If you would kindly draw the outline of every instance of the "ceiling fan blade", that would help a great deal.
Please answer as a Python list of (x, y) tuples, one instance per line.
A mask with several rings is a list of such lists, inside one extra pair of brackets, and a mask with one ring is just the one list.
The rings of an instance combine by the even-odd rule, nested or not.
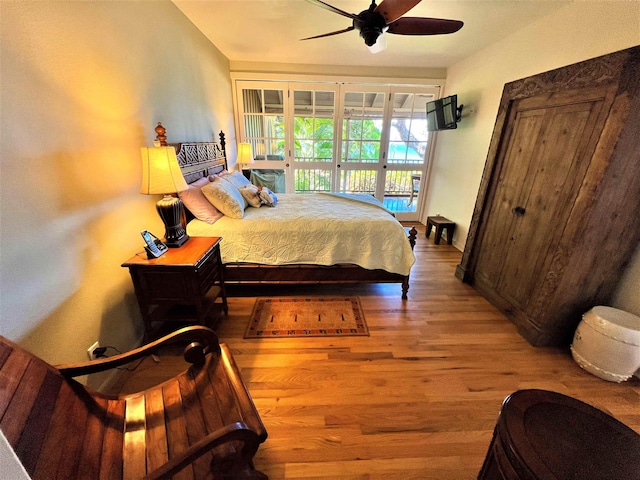
[(392, 34), (409, 35), (433, 35), (453, 33), (461, 29), (464, 24), (462, 21), (454, 20), (416, 17), (403, 17), (390, 24), (387, 32)]
[(317, 6), (333, 12), (351, 19), (357, 18), (357, 15), (343, 11), (321, 0), (305, 0), (308, 2)]
[(350, 27), (340, 30), (314, 36), (301, 39), (302, 40), (316, 39), (319, 38), (335, 35), (348, 32), (354, 30), (354, 26), (350, 26)]
[(389, 24), (395, 21), (410, 10), (416, 5), (422, 1), (420, 0), (383, 0), (375, 9), (374, 11), (380, 13), (384, 18), (387, 24)]

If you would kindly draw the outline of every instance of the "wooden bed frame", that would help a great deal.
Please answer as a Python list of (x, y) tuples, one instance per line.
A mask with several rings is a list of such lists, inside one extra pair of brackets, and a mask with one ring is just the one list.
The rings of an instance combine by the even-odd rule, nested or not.
[[(402, 275), (382, 270), (369, 270), (353, 264), (342, 264), (330, 266), (312, 265), (288, 265), (278, 266), (248, 263), (226, 263), (224, 267), (224, 283), (263, 284), (326, 284), (361, 283), (400, 283), (402, 287), (402, 299), (408, 299), (409, 281), (409, 275)], [(221, 171), (227, 168), (225, 149), (225, 133), (220, 132), (220, 142), (197, 142), (174, 144), (176, 148), (178, 161), (187, 183), (192, 183), (198, 179)], [(415, 245), (417, 231), (414, 226), (405, 228), (412, 250)], [(194, 218), (192, 214), (187, 211), (187, 222)]]

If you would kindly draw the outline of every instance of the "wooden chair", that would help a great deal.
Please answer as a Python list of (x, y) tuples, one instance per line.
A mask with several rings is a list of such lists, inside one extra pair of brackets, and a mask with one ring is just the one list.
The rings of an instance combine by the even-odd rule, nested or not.
[(407, 206), (409, 206), (413, 203), (414, 195), (418, 193), (419, 191), (421, 178), (421, 174), (411, 174), (411, 185), (410, 196), (408, 201)]
[[(28, 473), (34, 479), (158, 479), (171, 478), (178, 479), (267, 478), (253, 468), (252, 459), (260, 444), (266, 440), (267, 433), (227, 346), (219, 343), (216, 334), (205, 326), (187, 327), (130, 352), (86, 363), (54, 367), (0, 336), (0, 427)], [(138, 393), (120, 396), (100, 394), (70, 378), (120, 366), (156, 352), (160, 347), (176, 341), (186, 341), (185, 360), (193, 364), (185, 372), (159, 385)]]

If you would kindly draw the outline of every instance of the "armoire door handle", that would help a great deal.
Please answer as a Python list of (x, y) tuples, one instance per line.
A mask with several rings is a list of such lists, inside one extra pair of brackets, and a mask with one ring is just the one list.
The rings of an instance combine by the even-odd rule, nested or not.
[(514, 208), (513, 207), (512, 214), (513, 212), (516, 216), (521, 217), (525, 214), (526, 210), (524, 207), (518, 206)]

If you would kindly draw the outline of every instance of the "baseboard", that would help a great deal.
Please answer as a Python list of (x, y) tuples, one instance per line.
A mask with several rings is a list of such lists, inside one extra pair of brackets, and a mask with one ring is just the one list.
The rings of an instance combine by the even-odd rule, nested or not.
[[(127, 370), (120, 370), (115, 368), (107, 372), (104, 372), (105, 377), (96, 389), (97, 391), (102, 392), (110, 392), (118, 382), (127, 372)], [(144, 334), (141, 334), (132, 345), (126, 351), (132, 350), (141, 346), (144, 339)]]

